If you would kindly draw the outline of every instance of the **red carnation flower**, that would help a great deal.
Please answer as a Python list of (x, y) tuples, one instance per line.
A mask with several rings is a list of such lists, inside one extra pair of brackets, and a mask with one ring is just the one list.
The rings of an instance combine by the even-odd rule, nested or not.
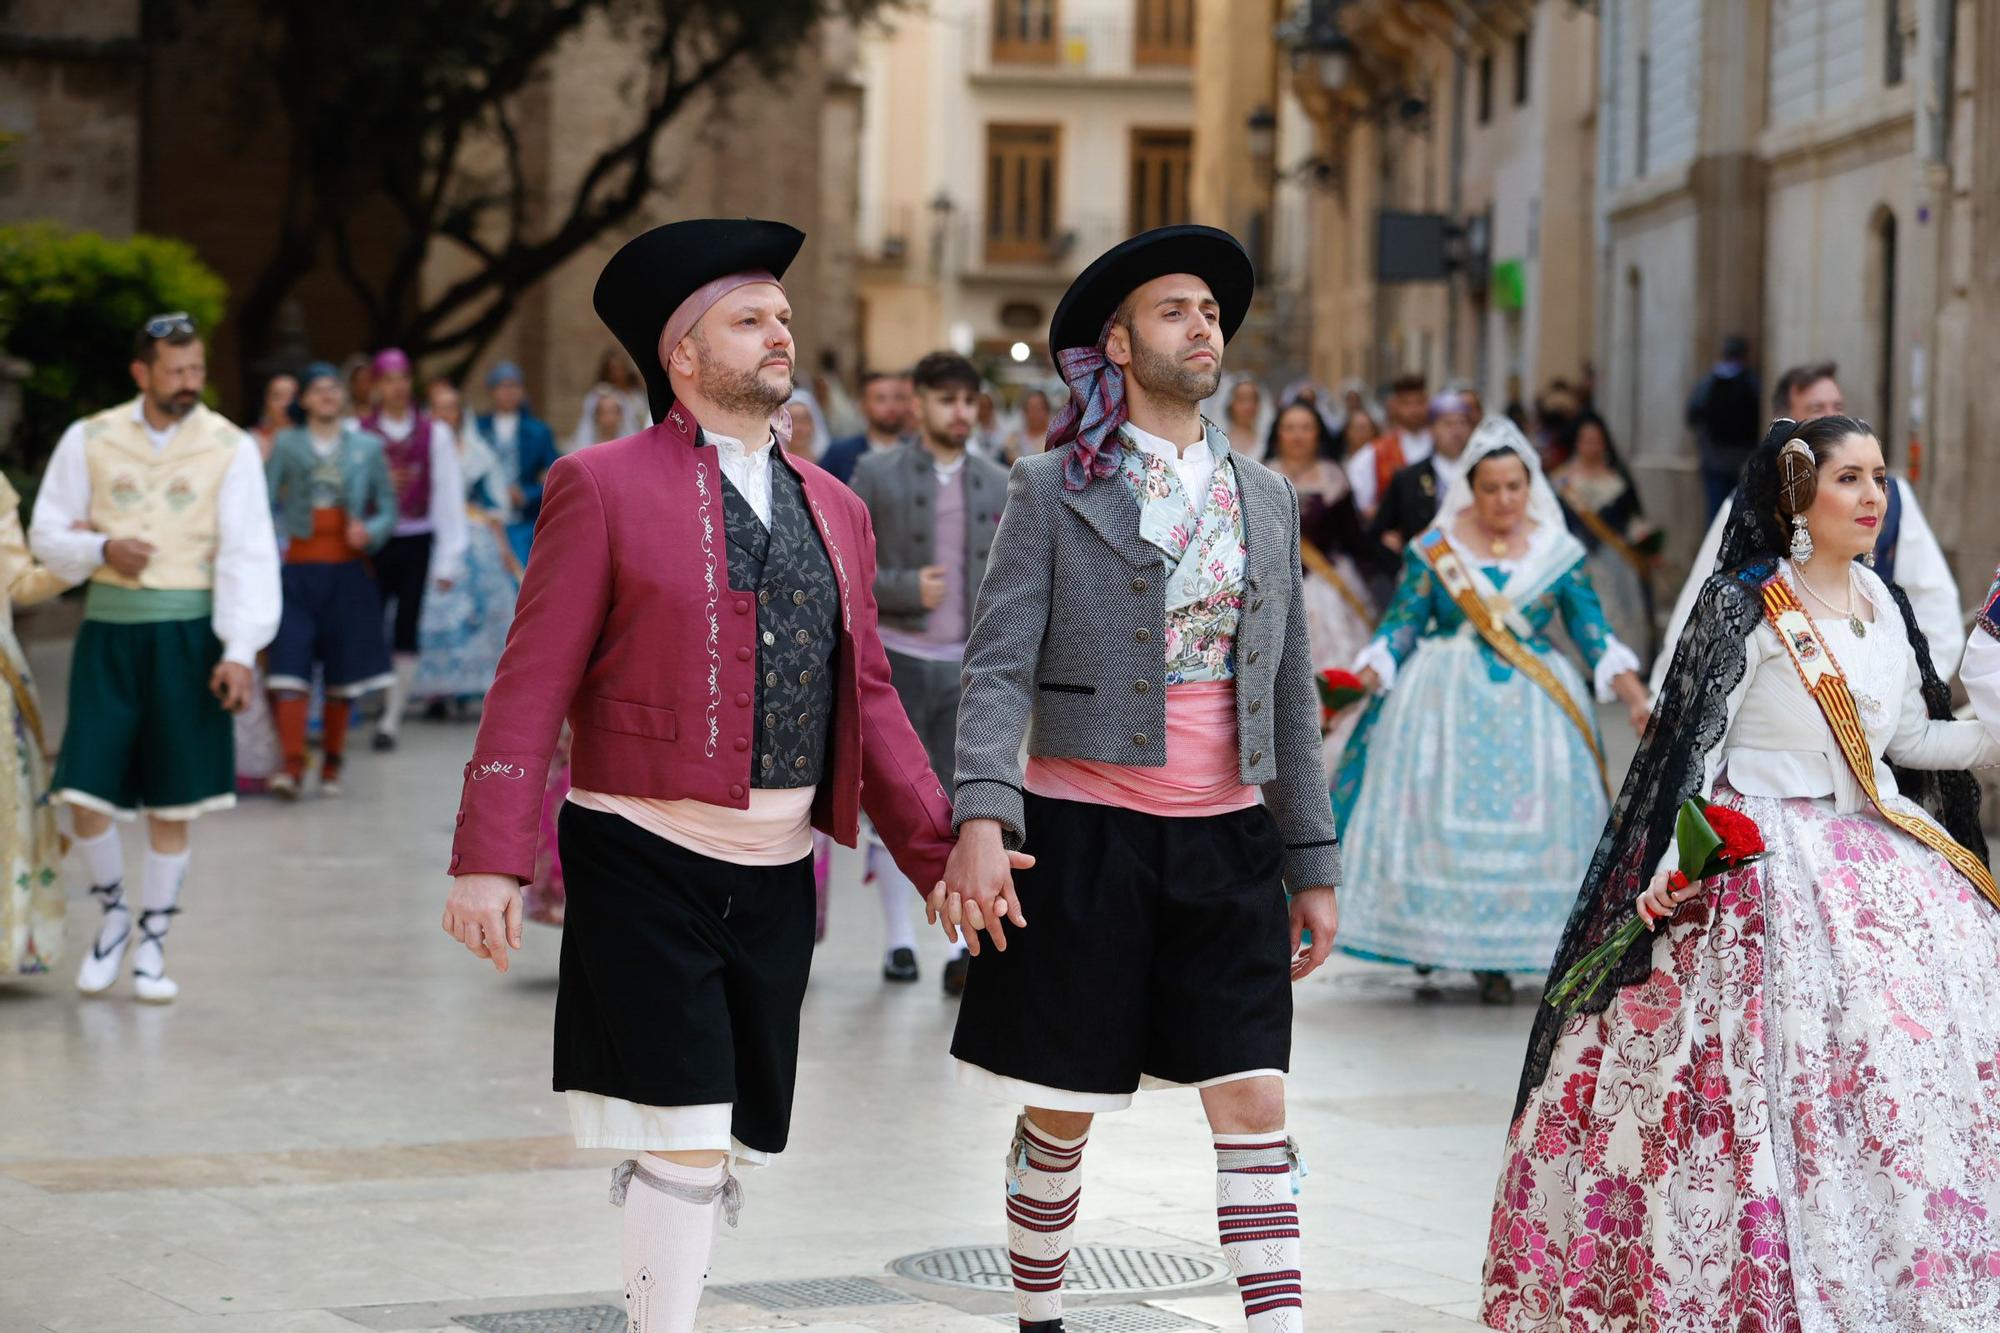
[(1715, 804), (1705, 807), (1704, 814), (1715, 834), (1723, 839), (1723, 844), (1718, 858), (1734, 866), (1766, 853), (1760, 830), (1754, 821), (1739, 812)]

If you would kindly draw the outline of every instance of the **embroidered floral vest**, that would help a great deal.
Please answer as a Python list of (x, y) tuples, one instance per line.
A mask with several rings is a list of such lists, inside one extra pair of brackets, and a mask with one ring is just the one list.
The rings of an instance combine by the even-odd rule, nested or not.
[(1128, 442), (1121, 450), (1120, 471), (1140, 508), (1140, 535), (1163, 553), (1169, 572), (1166, 589), (1165, 656), (1167, 685), (1229, 680), (1235, 677), (1234, 640), (1242, 606), (1246, 558), (1245, 532), (1234, 461), (1226, 440), (1212, 425), (1205, 423), (1206, 446), (1217, 456), (1206, 496), (1189, 498), (1175, 469), (1163, 459)]
[(91, 486), (90, 523), (109, 539), (136, 538), (149, 542), (156, 549), (138, 578), (128, 578), (104, 564), (92, 576), (93, 581), (128, 588), (197, 590), (212, 589), (219, 538), (219, 494), (222, 481), (246, 436), (221, 415), (197, 404), (163, 449), (156, 449), (135, 414), (134, 400), (85, 419), (83, 430)]

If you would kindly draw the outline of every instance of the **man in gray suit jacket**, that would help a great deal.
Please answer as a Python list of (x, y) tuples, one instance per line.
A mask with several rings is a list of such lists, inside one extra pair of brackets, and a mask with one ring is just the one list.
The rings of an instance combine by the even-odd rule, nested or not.
[[(880, 630), (896, 689), (939, 777), (949, 786), (954, 760), (962, 662), (971, 615), (1006, 500), (1007, 473), (1000, 465), (966, 451), (979, 411), (980, 377), (972, 363), (956, 353), (941, 350), (922, 358), (912, 373), (918, 412), (919, 440), (860, 457), (850, 484), (869, 509), (877, 542), (876, 594)], [(884, 977), (893, 982), (914, 982), (919, 976), (911, 908), (919, 893), (872, 834), (867, 843), (867, 866), (881, 899), (886, 935)], [(947, 995), (962, 993), (968, 968), (964, 944), (954, 941), (942, 978)]]
[[(1297, 1150), (1285, 1131), (1283, 1077), (1290, 1057), (1291, 983), (1316, 969), (1333, 945), (1338, 855), (1324, 772), (1302, 594), (1297, 499), (1285, 478), (1235, 454), (1197, 405), (1217, 390), (1224, 344), (1244, 318), (1254, 285), (1249, 257), (1231, 236), (1207, 227), (1171, 226), (1131, 239), (1091, 264), (1057, 307), (1049, 344), (1074, 395), (1051, 429), (1048, 452), (1018, 461), (965, 653), (953, 810), (960, 839), (932, 905), (967, 930), (974, 957), (952, 1048), (962, 1080), (1024, 1107), (1009, 1156), (1008, 1234), (1021, 1328), (1049, 1333), (1061, 1328), (1061, 1284), (1077, 1213), (1081, 1155), (1094, 1112), (1123, 1108), (1141, 1085), (1198, 1087), (1214, 1134), (1219, 1230), (1253, 1333), (1302, 1328)], [(1032, 854), (1034, 863), (1010, 875), (1008, 851)]]

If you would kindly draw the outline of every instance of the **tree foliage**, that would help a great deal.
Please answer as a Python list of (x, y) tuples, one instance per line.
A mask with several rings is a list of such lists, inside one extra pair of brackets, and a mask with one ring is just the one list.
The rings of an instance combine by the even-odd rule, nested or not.
[(222, 316), (228, 292), (223, 281), (182, 242), (144, 234), (116, 242), (93, 232), (70, 232), (48, 224), (0, 228), (0, 349), (28, 363), (31, 369), (23, 388), (22, 416), (4, 459), (26, 495), (67, 423), (79, 416), (105, 408), (136, 394), (128, 369), (134, 335), (150, 315), (185, 310), (201, 328), (213, 328)]
[[(247, 347), (265, 347), (278, 309), (292, 286), (326, 254), (367, 313), (375, 345), (399, 344), (418, 357), (448, 352), (462, 369), (503, 326), (521, 296), (564, 261), (635, 214), (658, 187), (654, 150), (661, 134), (706, 91), (724, 91), (751, 75), (778, 75), (831, 15), (862, 19), (894, 0), (412, 0), (331, 6), (322, 0), (263, 0), (261, 67), (288, 126), (286, 189), (278, 244), (239, 312)], [(629, 117), (598, 142), (555, 144), (552, 151), (584, 155), (574, 188), (544, 213), (531, 193), (537, 180), (524, 151), (524, 95), (545, 72), (552, 52), (592, 21), (608, 24), (620, 43), (643, 51), (642, 74), (620, 91)], [(439, 291), (424, 289), (424, 266), (438, 242), (453, 248), (468, 264), (462, 276)], [(396, 234), (387, 266), (358, 260), (360, 229), (378, 227), (385, 200)], [(499, 143), (497, 170), (475, 167)]]

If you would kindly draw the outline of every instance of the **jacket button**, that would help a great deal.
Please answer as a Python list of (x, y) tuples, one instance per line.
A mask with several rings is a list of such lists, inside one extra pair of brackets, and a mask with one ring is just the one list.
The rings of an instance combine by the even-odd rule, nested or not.
[(457, 812), (455, 821), (457, 826), (463, 826), (465, 819), (465, 812), (462, 810)]
[(742, 646), (737, 649), (737, 659), (740, 661), (750, 661), (753, 655), (752, 650), (746, 646)]
[(735, 609), (738, 614), (747, 614), (750, 609), (750, 601), (747, 599), (739, 599), (735, 604)]
[(1248, 706), (1248, 712), (1252, 715), (1259, 713), (1261, 708), (1261, 700), (1252, 700)]
[(742, 799), (745, 794), (745, 787), (741, 784), (732, 784), (729, 790), (732, 799)]
[(736, 696), (736, 702), (738, 706), (748, 706), (751, 701), (751, 696), (746, 692), (739, 692)]
[(1142, 577), (1135, 577), (1131, 582), (1131, 588), (1136, 593), (1141, 593), (1145, 591), (1147, 587), (1147, 581)]
[(1249, 758), (1249, 763), (1253, 766), (1261, 762), (1264, 753), (1260, 750), (1253, 750)]
[(1264, 603), (1262, 598), (1256, 598), (1251, 602), (1250, 609), (1253, 612), (1260, 611)]
[(799, 683), (803, 686), (811, 683), (811, 672), (809, 670), (800, 672)]
[(810, 633), (806, 630), (802, 629), (796, 632), (795, 638), (795, 642), (800, 645), (807, 645), (810, 641)]
[(764, 724), (768, 730), (775, 729), (778, 724), (778, 719), (776, 714), (766, 714), (764, 720)]
[(739, 736), (734, 741), (734, 748), (739, 752), (746, 751), (749, 747), (749, 742), (747, 738)]
[(765, 678), (765, 683), (768, 688), (774, 688), (778, 686), (779, 682), (779, 675), (775, 672), (768, 672)]
[(461, 863), (461, 855), (455, 852), (451, 858), (451, 869), (456, 870)]
[(809, 726), (810, 718), (810, 714), (803, 712), (798, 716), (797, 724), (801, 727)]
[(760, 605), (768, 605), (770, 601), (770, 594), (769, 590), (760, 590), (758, 593), (758, 601)]
[(1135, 747), (1141, 747), (1145, 746), (1147, 742), (1147, 736), (1143, 733), (1135, 733), (1132, 738), (1132, 742)]
[(762, 640), (765, 645), (774, 645), (776, 641), (775, 634), (771, 631), (766, 630), (762, 634)]
[(795, 605), (803, 605), (806, 599), (806, 595), (804, 591), (800, 590), (795, 590), (792, 595), (792, 600)]
[(1149, 681), (1142, 679), (1135, 682), (1133, 687), (1136, 693), (1143, 694), (1147, 693), (1149, 689)]
[(773, 756), (766, 754), (761, 756), (761, 768), (768, 771), (773, 768), (774, 764)]
[(1146, 628), (1142, 627), (1136, 631), (1135, 640), (1142, 643), (1149, 641), (1150, 637), (1150, 631)]
[(1246, 665), (1254, 665), (1259, 659), (1261, 651), (1252, 649), (1248, 653), (1246, 659)]
[(794, 762), (795, 769), (803, 770), (807, 765), (807, 760), (806, 756), (802, 755), (796, 758)]

